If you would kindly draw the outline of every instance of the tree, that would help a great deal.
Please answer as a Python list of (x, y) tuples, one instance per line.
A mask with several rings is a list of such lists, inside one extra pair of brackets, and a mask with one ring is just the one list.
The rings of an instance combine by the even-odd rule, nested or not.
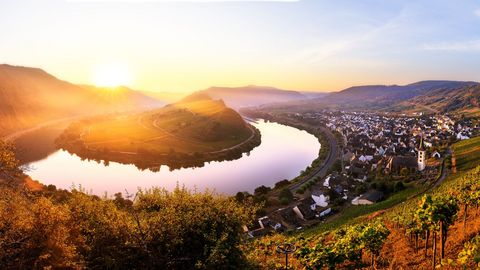
[(427, 231), (425, 250), (427, 250), (428, 232), (432, 230), (433, 244), (433, 252), (432, 265), (435, 269), (436, 257), (436, 241), (437, 231), (440, 231), (441, 249), (441, 258), (444, 258), (445, 243), (447, 238), (448, 227), (453, 223), (458, 211), (458, 204), (456, 199), (450, 196), (434, 198), (430, 195), (424, 195), (421, 201), (418, 209), (415, 214), (418, 224)]
[(396, 181), (394, 188), (394, 192), (398, 192), (405, 189), (405, 186), (403, 182), (402, 181), (398, 181), (397, 183)]
[(0, 177), (2, 176), (9, 179), (13, 179), (19, 175), (20, 175), (22, 171), (19, 166), (19, 162), (15, 156), (15, 148), (13, 144), (6, 142), (0, 140)]
[[(240, 246), (243, 242), (242, 226), (252, 220), (258, 208), (249, 199), (240, 204), (233, 198), (211, 193), (192, 193), (185, 189), (177, 187), (172, 193), (159, 188), (139, 192), (133, 202), (123, 198), (120, 194), (116, 194), (114, 199), (101, 198), (88, 195), (77, 190), (66, 192), (50, 190), (45, 193), (14, 192), (9, 189), (0, 189), (0, 265), (8, 269), (80, 268), (105, 269), (242, 269), (247, 268), (245, 256)], [(58, 197), (55, 193), (63, 194)]]
[(293, 194), (290, 190), (289, 188), (284, 188), (280, 191), (279, 196), (279, 200), (285, 205), (289, 203), (294, 199), (294, 195)]
[(276, 183), (275, 182), (274, 188), (276, 189), (284, 187), (289, 185), (290, 183), (290, 181), (286, 179), (280, 181)]
[(382, 247), (385, 241), (390, 233), (383, 223), (375, 222), (376, 223), (371, 223), (363, 227), (359, 231), (359, 237), (361, 245), (360, 246), (368, 251), (371, 255), (371, 265), (373, 270), (375, 267), (375, 257), (379, 254)]
[(55, 205), (48, 199), (43, 197), (37, 198), (28, 198), (22, 193), (3, 188), (0, 191), (0, 265), (6, 269), (42, 269), (50, 267), (54, 265), (58, 268), (76, 268), (81, 260), (81, 256), (77, 249), (78, 245), (82, 242), (82, 238), (78, 233), (75, 227), (75, 222), (69, 214), (68, 208), (63, 205)]
[(255, 187), (254, 194), (257, 195), (264, 195), (268, 193), (271, 189), (270, 187), (267, 187), (263, 185), (260, 186), (256, 188)]
[(235, 196), (235, 198), (238, 202), (242, 203), (244, 201), (245, 197), (245, 193), (243, 192), (237, 192)]

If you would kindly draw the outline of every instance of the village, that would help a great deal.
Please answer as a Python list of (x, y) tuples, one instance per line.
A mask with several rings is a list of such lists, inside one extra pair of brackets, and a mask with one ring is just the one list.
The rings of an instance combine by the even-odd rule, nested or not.
[(375, 204), (404, 189), (432, 185), (441, 180), (445, 162), (453, 162), (449, 145), (455, 141), (469, 139), (479, 133), (479, 125), (467, 119), (453, 119), (446, 115), (403, 115), (383, 113), (336, 111), (326, 111), (288, 114), (282, 116), (314, 125), (326, 127), (340, 136), (338, 158), (327, 175), (315, 178), (314, 184), (303, 190), (293, 190), (292, 194), (284, 187), (279, 196), (289, 195), (292, 199), (288, 204), (280, 208), (274, 203), (267, 207), (266, 214), (248, 226), (244, 226), (244, 230), (250, 238), (274, 231), (300, 230), (328, 220), (333, 214), (341, 214), (342, 209)]

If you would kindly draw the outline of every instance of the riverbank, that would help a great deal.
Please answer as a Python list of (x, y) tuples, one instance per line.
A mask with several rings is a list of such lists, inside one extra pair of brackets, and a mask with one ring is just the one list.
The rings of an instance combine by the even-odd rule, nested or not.
[(107, 167), (101, 162), (90, 160), (84, 160), (63, 150), (58, 150), (47, 158), (30, 164), (33, 169), (29, 174), (35, 179), (41, 179), (44, 184), (52, 184), (64, 189), (70, 189), (73, 184), (80, 185), (95, 194), (103, 195), (105, 191), (111, 194), (128, 191), (133, 195), (139, 188), (148, 189), (155, 186), (173, 190), (177, 184), (184, 186), (192, 190), (213, 190), (228, 195), (234, 195), (239, 191), (247, 191), (252, 193), (257, 186), (261, 185), (272, 186), (281, 179), (293, 179), (317, 157), (320, 146), (317, 139), (309, 133), (287, 126), (271, 122), (258, 121), (252, 124), (262, 133), (262, 143), (252, 151), (235, 160), (218, 162), (210, 162), (199, 168), (186, 168), (175, 170), (169, 170), (167, 166), (161, 166), (160, 171), (140, 170), (135, 165), (128, 165), (111, 162)]
[(287, 117), (282, 117), (259, 111), (245, 110), (241, 112), (250, 118), (261, 118), (266, 120), (293, 127), (307, 132), (315, 136), (321, 145), (318, 156), (308, 167), (301, 171), (299, 175), (290, 181), (289, 189), (294, 192), (298, 191), (301, 187), (310, 181), (324, 177), (334, 164), (337, 159), (340, 155), (336, 137), (328, 128), (320, 126), (321, 127), (316, 126)]
[(259, 130), (250, 124), (247, 124), (251, 134), (246, 140), (230, 147), (214, 151), (208, 152), (181, 153), (173, 150), (167, 153), (157, 152), (142, 148), (139, 148), (135, 151), (119, 151), (111, 150), (105, 147), (99, 148), (92, 147), (83, 140), (81, 135), (85, 133), (86, 128), (79, 128), (65, 132), (55, 141), (58, 148), (63, 149), (84, 159), (93, 160), (100, 162), (101, 161), (108, 165), (109, 162), (115, 162), (123, 164), (132, 164), (141, 170), (149, 169), (154, 172), (159, 170), (162, 165), (168, 166), (171, 170), (192, 167), (203, 167), (206, 162), (230, 160), (241, 158), (243, 154), (252, 150), (261, 144), (261, 134)]

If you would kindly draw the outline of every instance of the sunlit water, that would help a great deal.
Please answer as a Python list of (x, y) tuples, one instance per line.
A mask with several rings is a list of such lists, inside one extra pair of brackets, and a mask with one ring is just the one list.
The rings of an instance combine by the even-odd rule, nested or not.
[(28, 174), (33, 178), (45, 184), (53, 184), (60, 188), (69, 189), (74, 185), (80, 185), (88, 191), (100, 195), (127, 191), (133, 194), (138, 188), (163, 187), (171, 191), (177, 184), (184, 185), (190, 189), (196, 189), (200, 191), (211, 188), (220, 193), (233, 194), (239, 191), (247, 191), (251, 192), (260, 185), (272, 186), (278, 181), (295, 177), (317, 157), (320, 146), (318, 140), (312, 135), (297, 129), (275, 123), (261, 121), (253, 124), (260, 130), (262, 137), (262, 144), (251, 151), (249, 155), (244, 154), (242, 158), (233, 161), (211, 162), (200, 168), (190, 168), (171, 171), (166, 166), (162, 166), (159, 172), (143, 171), (138, 170), (134, 165), (127, 165), (111, 162), (108, 166), (92, 161), (83, 161), (77, 156), (62, 150), (57, 151), (45, 159), (31, 163), (32, 170)]

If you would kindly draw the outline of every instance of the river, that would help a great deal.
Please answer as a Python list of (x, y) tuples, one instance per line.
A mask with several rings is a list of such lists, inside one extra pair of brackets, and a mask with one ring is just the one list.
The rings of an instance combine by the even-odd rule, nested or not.
[(163, 187), (171, 191), (177, 185), (200, 191), (208, 189), (221, 193), (232, 195), (239, 191), (246, 191), (251, 192), (260, 185), (271, 186), (281, 180), (294, 178), (317, 157), (320, 147), (317, 138), (310, 134), (292, 127), (270, 122), (260, 121), (252, 124), (260, 130), (263, 142), (249, 153), (245, 153), (241, 158), (231, 161), (211, 162), (200, 168), (187, 168), (170, 171), (168, 167), (162, 166), (159, 172), (152, 172), (148, 170), (141, 171), (134, 166), (110, 162), (108, 166), (95, 161), (81, 160), (78, 156), (70, 154), (63, 150), (57, 150), (41, 160), (30, 162), (28, 174), (34, 179), (46, 185), (51, 184), (64, 189), (70, 189), (74, 186), (80, 186), (90, 193), (100, 195), (118, 193), (127, 191), (132, 194), (140, 188)]

